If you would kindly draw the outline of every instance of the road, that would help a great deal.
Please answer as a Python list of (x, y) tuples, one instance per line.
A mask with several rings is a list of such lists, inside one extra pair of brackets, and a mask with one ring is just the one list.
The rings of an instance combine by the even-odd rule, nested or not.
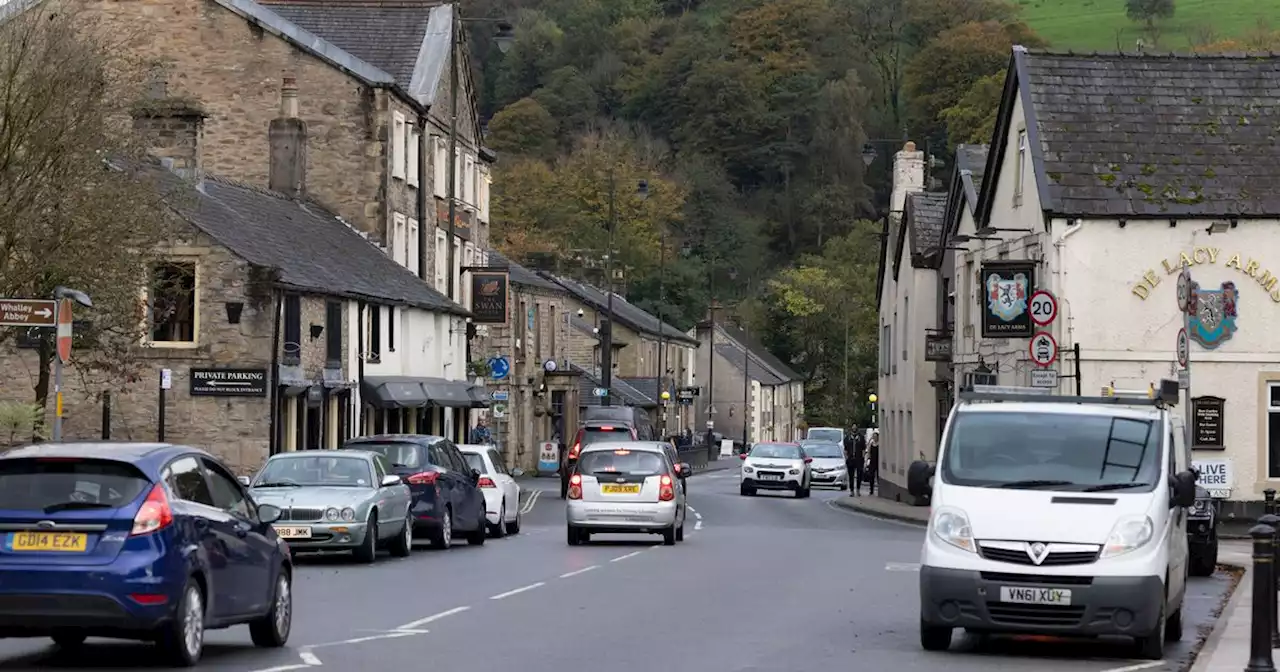
[[(1188, 635), (1161, 664), (1129, 659), (1127, 647), (1116, 643), (1048, 643), (959, 637), (949, 653), (923, 653), (917, 637), (919, 528), (867, 518), (830, 504), (842, 492), (817, 492), (807, 501), (781, 495), (740, 498), (733, 471), (696, 475), (690, 482), (692, 515), (684, 544), (664, 548), (653, 538), (607, 537), (586, 547), (569, 547), (565, 540), (562, 503), (553, 480), (532, 482), (546, 491), (533, 498), (520, 535), (444, 552), (423, 550), (406, 559), (383, 558), (374, 566), (355, 565), (342, 556), (301, 559), (296, 579), (294, 628), (289, 649), (271, 651), (252, 648), (245, 627), (210, 633), (202, 669), (232, 672), (285, 672), (319, 666), (326, 670), (418, 669), (427, 664), (436, 670), (556, 672), (601, 664), (612, 672), (649, 672), (657, 666), (670, 672), (816, 672), (834, 669), (885, 669), (915, 671), (984, 672), (994, 664), (1006, 672), (1090, 672), (1183, 669), (1198, 627), (1210, 624), (1229, 582), (1224, 576), (1196, 581), (1187, 603)], [(46, 640), (0, 640), (0, 670), (39, 669), (87, 670), (159, 668), (149, 646), (94, 639), (83, 653), (60, 653)]]

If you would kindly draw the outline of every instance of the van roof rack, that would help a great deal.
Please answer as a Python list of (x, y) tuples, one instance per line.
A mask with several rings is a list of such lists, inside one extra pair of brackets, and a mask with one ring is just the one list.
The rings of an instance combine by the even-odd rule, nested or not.
[(1176, 380), (1162, 380), (1158, 389), (1154, 384), (1147, 390), (1118, 390), (1113, 387), (1104, 387), (1102, 396), (1053, 395), (1047, 388), (1004, 386), (974, 385), (959, 392), (958, 400), (964, 402), (1009, 402), (1054, 403), (1148, 406), (1162, 408), (1177, 406), (1180, 389)]

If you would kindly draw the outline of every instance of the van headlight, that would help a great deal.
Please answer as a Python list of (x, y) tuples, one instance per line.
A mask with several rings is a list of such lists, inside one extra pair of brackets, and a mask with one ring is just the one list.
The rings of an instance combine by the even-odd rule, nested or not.
[(939, 507), (934, 514), (930, 526), (933, 534), (946, 543), (969, 552), (976, 552), (976, 544), (973, 538), (970, 523), (965, 513), (958, 509), (947, 507)]
[(1154, 537), (1154, 522), (1147, 516), (1127, 516), (1117, 521), (1110, 533), (1103, 547), (1101, 554), (1101, 558), (1109, 558), (1119, 556), (1141, 548)]

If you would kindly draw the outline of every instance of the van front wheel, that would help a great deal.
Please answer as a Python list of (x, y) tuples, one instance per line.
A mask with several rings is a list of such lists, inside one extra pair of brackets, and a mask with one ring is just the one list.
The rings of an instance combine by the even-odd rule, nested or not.
[(1167, 606), (1162, 603), (1158, 621), (1150, 634), (1134, 638), (1139, 658), (1150, 660), (1161, 660), (1164, 656), (1164, 649), (1168, 619), (1166, 613)]
[(949, 647), (951, 642), (953, 629), (949, 627), (933, 626), (926, 623), (922, 620), (920, 624), (920, 640), (922, 648), (927, 651), (946, 651)]

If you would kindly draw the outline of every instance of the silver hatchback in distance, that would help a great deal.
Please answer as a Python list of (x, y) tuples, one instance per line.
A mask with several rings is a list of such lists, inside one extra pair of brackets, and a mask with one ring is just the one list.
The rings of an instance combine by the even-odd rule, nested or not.
[(569, 545), (585, 544), (595, 533), (660, 534), (668, 547), (683, 539), (687, 508), (686, 496), (683, 484), (675, 474), (688, 471), (688, 465), (678, 466), (670, 461), (662, 442), (612, 442), (585, 445), (570, 477), (567, 493), (567, 540)]

